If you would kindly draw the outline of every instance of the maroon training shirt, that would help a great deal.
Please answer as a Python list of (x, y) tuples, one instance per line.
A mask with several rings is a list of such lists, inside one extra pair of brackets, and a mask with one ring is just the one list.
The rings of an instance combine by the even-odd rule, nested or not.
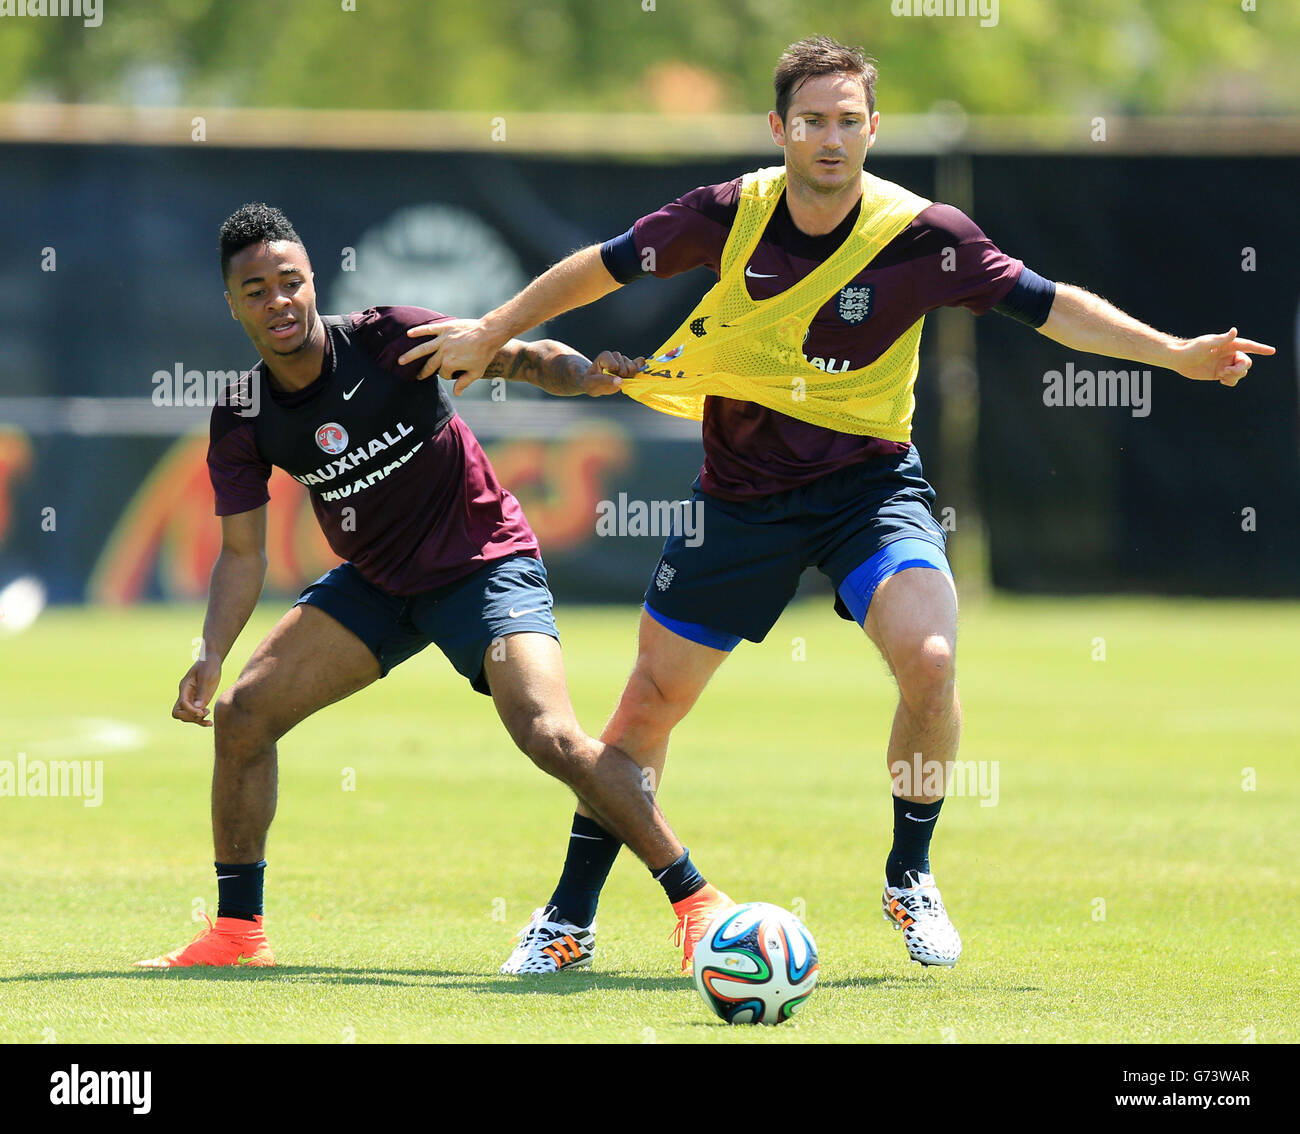
[(415, 342), (404, 335), (407, 328), (448, 317), (418, 307), (377, 307), (326, 323), (327, 345), (321, 376), (305, 389), (289, 394), (275, 391), (260, 361), (250, 374), (260, 385), (260, 413), (246, 418), (233, 405), (213, 407), (208, 463), (219, 517), (255, 509), (268, 502), (267, 482), (276, 464), (307, 486), (316, 516), (334, 553), (353, 563), (370, 582), (395, 595), (413, 595), (463, 578), (488, 562), (518, 554), (540, 557), (537, 541), (516, 498), (502, 487), (475, 436), (455, 414), (438, 378), (414, 381), (423, 359), (402, 367), (396, 360)]

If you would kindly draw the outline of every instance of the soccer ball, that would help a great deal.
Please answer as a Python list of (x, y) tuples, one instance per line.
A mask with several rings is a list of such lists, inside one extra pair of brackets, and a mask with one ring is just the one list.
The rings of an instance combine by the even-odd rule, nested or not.
[(697, 990), (710, 1009), (729, 1024), (754, 1024), (775, 1025), (789, 1018), (803, 1005), (816, 985), (819, 970), (816, 944), (806, 927), (786, 909), (767, 903), (755, 902), (728, 908), (714, 917), (694, 951), (694, 977)]

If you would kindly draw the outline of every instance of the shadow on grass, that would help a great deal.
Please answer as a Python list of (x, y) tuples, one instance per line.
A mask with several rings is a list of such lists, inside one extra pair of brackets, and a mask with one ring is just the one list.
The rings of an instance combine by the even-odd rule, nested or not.
[(489, 977), (484, 974), (433, 969), (403, 968), (366, 968), (281, 965), (271, 969), (242, 967), (199, 967), (163, 970), (124, 969), (116, 970), (41, 972), (0, 977), (0, 984), (123, 979), (135, 981), (197, 981), (215, 983), (238, 982), (443, 988), (490, 993), (567, 995), (595, 991), (621, 990), (640, 991), (676, 991), (689, 986), (687, 976), (651, 976), (585, 969), (546, 976)]
[[(687, 974), (656, 976), (584, 969), (549, 975), (508, 977), (435, 969), (403, 968), (367, 968), (281, 965), (272, 969), (199, 967), (167, 970), (120, 969), (116, 970), (43, 972), (0, 977), (0, 985), (26, 983), (123, 979), (138, 981), (262, 982), (266, 983), (440, 988), (498, 994), (526, 995), (547, 994), (559, 996), (600, 991), (679, 991), (693, 986)], [(818, 988), (903, 990), (943, 978), (924, 974), (874, 974), (821, 978)], [(982, 985), (991, 991), (1031, 993), (1043, 991), (1039, 988)]]

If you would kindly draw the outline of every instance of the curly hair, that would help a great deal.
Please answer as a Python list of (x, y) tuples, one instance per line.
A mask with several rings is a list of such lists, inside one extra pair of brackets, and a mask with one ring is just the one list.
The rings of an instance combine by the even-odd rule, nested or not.
[(280, 209), (259, 202), (245, 204), (225, 220), (220, 229), (220, 265), (223, 280), (227, 277), (231, 260), (238, 252), (251, 245), (275, 241), (291, 241), (303, 247), (302, 241), (288, 219)]

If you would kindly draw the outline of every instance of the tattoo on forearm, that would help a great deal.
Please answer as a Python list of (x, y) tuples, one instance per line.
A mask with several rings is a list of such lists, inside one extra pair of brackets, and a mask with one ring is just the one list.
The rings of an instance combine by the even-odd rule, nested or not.
[(503, 348), (488, 365), (484, 372), (484, 376), (494, 378), (503, 377), (507, 380), (516, 380), (529, 381), (527, 374), (520, 374), (526, 364), (528, 353), (526, 349), (519, 349), (512, 351), (508, 348)]
[(527, 344), (514, 349), (503, 348), (485, 370), (483, 376), (530, 383), (553, 395), (573, 395), (582, 392), (578, 381), (587, 368), (586, 360), (575, 354), (562, 351), (545, 344)]

